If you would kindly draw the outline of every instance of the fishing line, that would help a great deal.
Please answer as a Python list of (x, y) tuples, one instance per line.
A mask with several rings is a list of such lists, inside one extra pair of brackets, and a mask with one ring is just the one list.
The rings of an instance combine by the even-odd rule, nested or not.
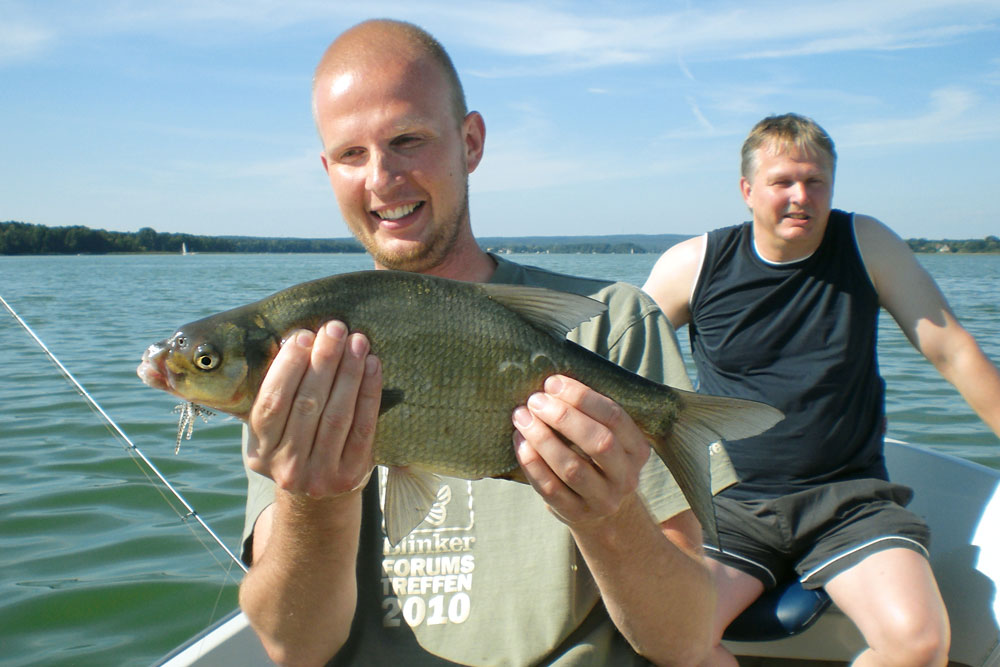
[[(0, 302), (19, 324), (28, 333), (95, 412), (104, 419), (110, 430), (124, 442), (128, 451), (135, 457), (139, 458), (145, 465), (182, 505), (187, 514), (182, 514), (160, 490), (160, 492), (169, 505), (187, 525), (189, 518), (194, 519), (245, 573), (248, 567), (228, 548), (224, 542), (170, 482), (166, 478), (155, 465), (132, 441), (129, 437), (105, 411), (82, 385), (52, 352), (32, 329), (15, 311), (1, 295)], [(154, 482), (147, 473), (143, 470), (148, 480)]]

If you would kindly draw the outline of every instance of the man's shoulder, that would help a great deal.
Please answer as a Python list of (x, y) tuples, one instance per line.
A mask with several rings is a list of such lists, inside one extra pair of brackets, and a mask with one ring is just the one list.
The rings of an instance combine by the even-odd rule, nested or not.
[(722, 237), (737, 236), (747, 230), (752, 229), (752, 221), (748, 220), (735, 224), (716, 228), (708, 232), (707, 236), (714, 238)]
[(651, 298), (635, 285), (606, 279), (563, 273), (535, 266), (513, 262), (501, 257), (496, 257), (498, 266), (492, 281), (540, 287), (587, 296), (607, 304), (609, 308), (631, 306), (643, 310), (647, 307), (656, 307)]
[(542, 287), (589, 296), (596, 294), (609, 287), (615, 285), (613, 281), (558, 272), (531, 265), (514, 262), (499, 256), (493, 255), (498, 265), (492, 281), (514, 284)]

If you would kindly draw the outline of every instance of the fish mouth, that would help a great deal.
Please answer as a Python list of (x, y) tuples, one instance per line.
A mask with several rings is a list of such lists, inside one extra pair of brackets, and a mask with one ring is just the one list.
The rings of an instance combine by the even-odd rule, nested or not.
[(146, 385), (158, 389), (170, 391), (167, 372), (164, 366), (166, 347), (158, 343), (150, 346), (144, 351), (141, 363), (136, 370), (137, 375)]

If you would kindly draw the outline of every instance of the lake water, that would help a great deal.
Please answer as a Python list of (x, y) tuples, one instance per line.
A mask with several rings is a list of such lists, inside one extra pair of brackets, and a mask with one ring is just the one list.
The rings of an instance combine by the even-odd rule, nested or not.
[[(12, 317), (0, 309), (0, 347), (3, 363), (0, 375), (0, 665), (147, 665), (236, 606), (236, 589), (241, 572), (195, 522), (185, 521), (179, 503), (153, 480)], [(144, 349), (182, 323), (265, 296), (288, 285), (333, 273), (371, 268), (366, 255), (163, 255), (157, 256), (0, 257), (0, 293), (83, 385), (234, 551), (242, 528), (245, 481), (239, 455), (239, 422), (218, 417), (196, 425), (194, 437), (174, 456), (177, 400), (144, 386), (134, 373)], [(998, 441), (927, 361), (911, 347), (885, 312), (880, 324), (880, 360), (888, 386), (889, 435), (1000, 468)], [(919, 257), (939, 283), (959, 317), (994, 361), (1000, 360), (1000, 255), (936, 255)], [(571, 273), (643, 283), (656, 257), (652, 255), (529, 255), (512, 259)]]

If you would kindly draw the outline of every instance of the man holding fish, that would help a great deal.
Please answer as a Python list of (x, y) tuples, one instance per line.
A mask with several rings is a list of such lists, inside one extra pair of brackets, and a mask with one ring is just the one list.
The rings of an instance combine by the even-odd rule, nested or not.
[[(529, 664), (695, 664), (708, 653), (714, 601), (712, 582), (702, 559), (700, 528), (662, 465), (649, 459), (649, 440), (617, 403), (565, 375), (554, 375), (509, 416), (515, 427), (512, 447), (527, 485), (495, 480), (453, 481), (436, 490), (437, 501), (426, 523), (394, 545), (382, 537), (379, 489), (386, 482), (373, 473), (373, 443), (382, 395), (383, 368), (366, 337), (333, 320), (313, 331), (297, 330), (283, 344), (262, 383), (248, 421), (245, 455), (250, 477), (245, 552), (252, 565), (240, 590), (240, 603), (270, 655), (279, 662), (301, 664)], [(483, 252), (472, 237), (466, 180), (482, 158), (486, 126), (478, 112), (466, 112), (461, 86), (448, 56), (433, 38), (412, 25), (390, 21), (368, 21), (343, 33), (324, 54), (314, 76), (314, 114), (323, 145), (322, 160), (344, 219), (382, 269), (395, 269), (467, 281), (539, 284), (604, 300), (613, 312), (581, 326), (571, 338), (656, 381), (690, 388), (671, 328), (649, 299), (636, 290), (519, 267)], [(724, 461), (716, 489), (730, 481)]]
[(913, 491), (888, 481), (883, 452), (885, 428), (884, 383), (879, 373), (876, 352), (877, 316), (884, 306), (913, 344), (957, 389), (995, 433), (1000, 434), (1000, 373), (956, 318), (937, 286), (900, 238), (876, 219), (831, 208), (836, 157), (833, 141), (813, 120), (791, 113), (760, 120), (744, 142), (740, 187), (753, 221), (707, 233), (674, 246), (659, 259), (645, 286), (677, 328), (688, 323), (702, 391), (765, 400), (786, 412), (788, 418), (766, 434), (727, 444), (741, 481), (716, 498), (722, 550), (708, 549), (720, 592), (715, 624), (715, 648), (710, 665), (737, 664), (719, 641), (728, 624), (766, 589), (795, 576), (808, 588), (822, 587), (859, 628), (869, 646), (854, 664), (946, 665), (950, 638), (949, 619), (928, 560), (929, 531), (923, 520), (905, 508)]

